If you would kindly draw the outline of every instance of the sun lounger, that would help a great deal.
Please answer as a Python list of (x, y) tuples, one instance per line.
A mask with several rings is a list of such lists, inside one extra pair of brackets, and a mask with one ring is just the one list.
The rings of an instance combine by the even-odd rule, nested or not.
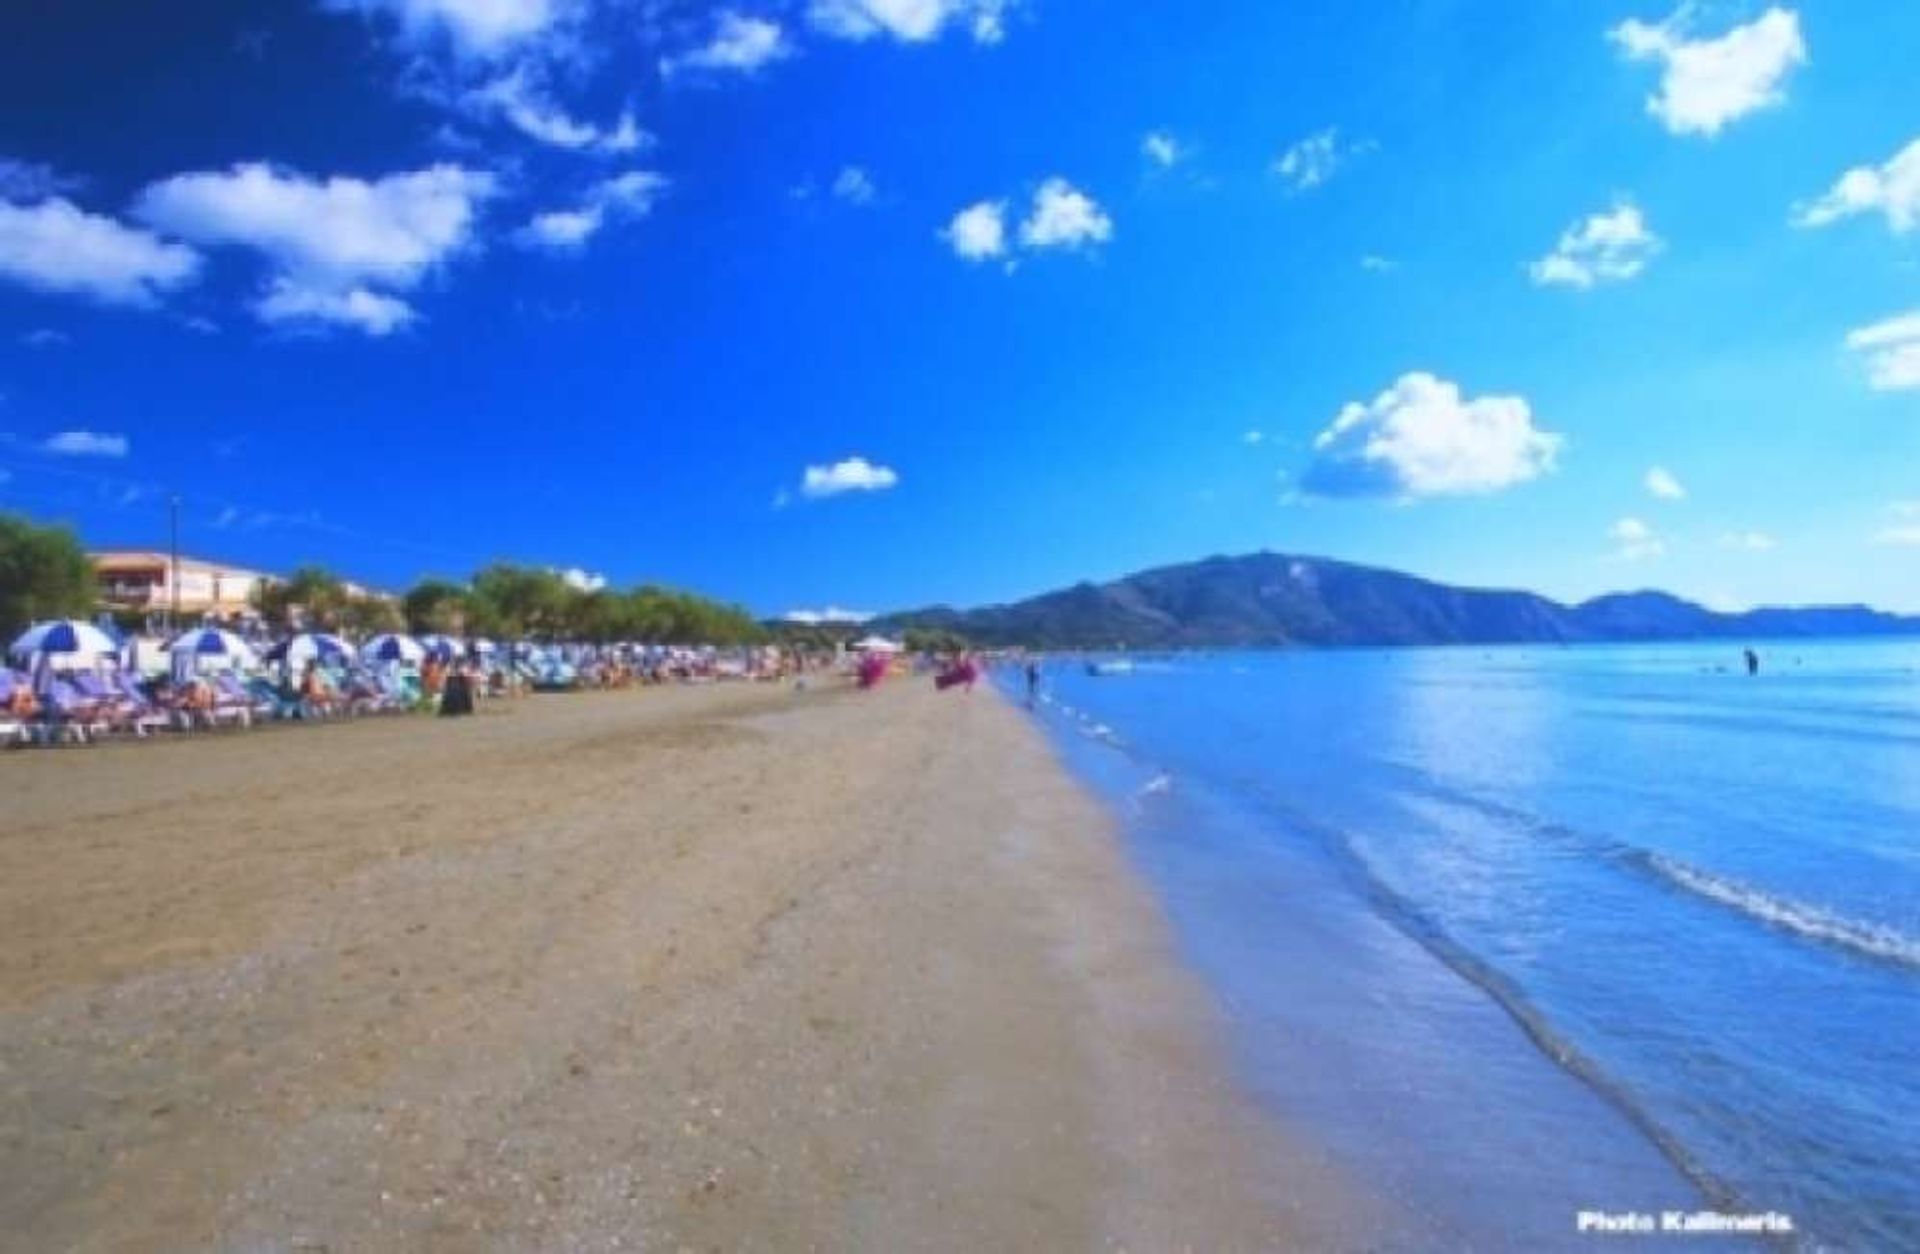
[(123, 673), (115, 673), (104, 681), (103, 686), (115, 703), (117, 725), (143, 738), (158, 730), (166, 730), (175, 725), (171, 715), (154, 704), (133, 678)]
[(88, 699), (68, 680), (55, 680), (42, 700), (39, 719), (30, 730), (35, 741), (42, 744), (61, 743), (87, 744), (110, 729), (96, 702)]
[(213, 706), (209, 712), (215, 725), (234, 724), (244, 728), (252, 725), (257, 705), (253, 696), (242, 686), (231, 672), (223, 672), (212, 679)]
[(396, 707), (376, 676), (364, 670), (349, 672), (338, 690), (350, 715), (357, 716), (376, 713), (389, 712)]
[(28, 743), (30, 739), (30, 725), (25, 719), (11, 712), (16, 690), (29, 690), (29, 682), (26, 676), (4, 669), (0, 669), (0, 744), (9, 746)]
[(256, 709), (263, 711), (263, 717), (281, 720), (305, 718), (303, 706), (297, 697), (285, 693), (270, 680), (257, 677), (246, 681), (244, 687), (254, 701)]

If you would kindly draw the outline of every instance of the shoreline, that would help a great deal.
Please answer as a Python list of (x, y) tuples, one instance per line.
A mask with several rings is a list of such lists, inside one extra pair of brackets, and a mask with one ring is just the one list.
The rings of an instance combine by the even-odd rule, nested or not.
[(865, 694), (729, 687), (545, 697), (466, 723), (384, 720), (283, 735), (0, 760), (17, 824), (0, 845), (0, 1223), (38, 1248), (323, 1246), (361, 1249), (513, 1247), (1256, 1248), (1350, 1240), (1366, 1207), (1312, 1146), (1293, 1143), (1238, 1089), (1208, 994), (1176, 957), (1166, 923), (1101, 802), (1078, 783), (1045, 736), (996, 691), (938, 694), (916, 681)]
[[(1339, 1165), (1371, 1190), (1374, 1248), (1426, 1248), (1443, 1233), (1460, 1244), (1549, 1248), (1574, 1244), (1575, 1220), (1594, 1196), (1624, 1196), (1644, 1209), (1763, 1211), (1716, 1177), (1578, 1048), (1562, 1043), (1541, 1012), (1379, 879), (1325, 818), (1232, 773), (1245, 764), (1229, 762), (1218, 776), (1172, 750), (1164, 727), (1143, 746), (1141, 709), (1093, 704), (1089, 695), (1055, 692), (1038, 716), (1073, 773), (1126, 819), (1125, 844), (1146, 884), (1165, 902), (1183, 961), (1220, 1001), (1241, 1079), (1285, 1127), (1333, 1150)], [(1501, 1138), (1483, 1135), (1481, 1111), (1510, 1110), (1507, 1146), (1580, 1144), (1579, 1156), (1481, 1160)], [(1733, 1240), (1733, 1248), (1772, 1248), (1775, 1243)], [(1464, 1101), (1433, 1101), (1435, 1092), (1457, 1093)], [(1460, 1203), (1484, 1192), (1491, 1204)], [(1426, 1049), (1393, 1043), (1426, 1039)]]

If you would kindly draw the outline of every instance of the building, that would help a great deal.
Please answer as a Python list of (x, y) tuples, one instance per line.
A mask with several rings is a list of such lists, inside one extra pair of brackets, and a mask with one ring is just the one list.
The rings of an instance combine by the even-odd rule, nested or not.
[(184, 556), (178, 558), (178, 600), (170, 577), (175, 566), (167, 553), (142, 551), (105, 551), (91, 554), (101, 598), (108, 609), (155, 614), (177, 609), (182, 616), (226, 616), (249, 613), (254, 590), (272, 577), (255, 571)]

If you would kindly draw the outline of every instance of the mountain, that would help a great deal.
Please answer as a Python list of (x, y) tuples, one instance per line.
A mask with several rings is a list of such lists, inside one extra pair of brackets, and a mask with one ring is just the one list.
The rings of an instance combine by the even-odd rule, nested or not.
[(1809, 636), (1920, 634), (1920, 617), (1903, 617), (1860, 606), (1767, 608), (1726, 615), (1655, 590), (1614, 594), (1568, 606), (1529, 592), (1457, 588), (1397, 572), (1319, 558), (1263, 552), (1152, 569), (1104, 584), (1083, 583), (1019, 602), (967, 610), (939, 606), (888, 615), (871, 624), (878, 629), (935, 628), (955, 631), (981, 644), (1066, 648), (1133, 648), (1534, 643)]

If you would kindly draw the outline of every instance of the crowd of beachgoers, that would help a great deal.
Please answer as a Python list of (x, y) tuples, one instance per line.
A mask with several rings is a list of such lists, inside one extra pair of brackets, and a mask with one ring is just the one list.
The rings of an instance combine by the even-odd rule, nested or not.
[(528, 692), (618, 688), (671, 683), (783, 680), (840, 665), (836, 657), (774, 646), (713, 646), (515, 641), (384, 632), (358, 642), (330, 632), (308, 631), (273, 637), (211, 625), (172, 636), (115, 636), (79, 620), (39, 623), (13, 641), (0, 676), (0, 745), (91, 744), (107, 739), (385, 714), (473, 712), (476, 702), (516, 697)]

